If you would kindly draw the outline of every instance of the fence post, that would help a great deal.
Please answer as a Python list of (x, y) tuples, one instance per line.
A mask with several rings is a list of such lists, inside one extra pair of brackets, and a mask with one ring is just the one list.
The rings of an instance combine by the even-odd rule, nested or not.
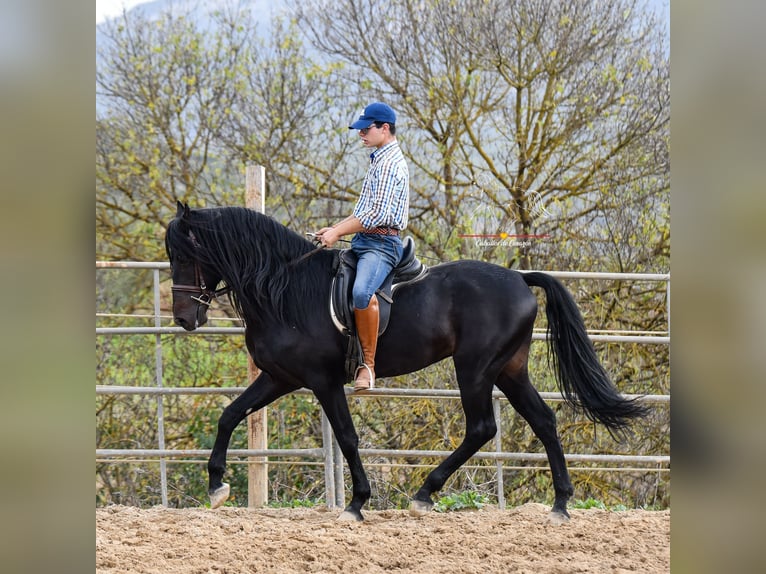
[(320, 405), (321, 415), (322, 441), (324, 453), (325, 494), (326, 506), (331, 509), (336, 507), (335, 480), (334, 476), (335, 472), (334, 457), (334, 435), (324, 409)]
[(332, 437), (332, 442), (334, 454), (333, 462), (334, 466), (335, 494), (335, 499), (336, 507), (343, 508), (345, 507), (345, 488), (343, 467), (344, 463), (344, 459), (338, 442), (333, 432)]
[(670, 336), (671, 310), (671, 306), (670, 299), (671, 295), (670, 280), (668, 279), (666, 283), (666, 298), (667, 320), (667, 328), (668, 336)]
[[(248, 508), (264, 507), (268, 501), (268, 458), (264, 456), (248, 457)], [(253, 209), (261, 213), (265, 213), (265, 168), (261, 166), (250, 166), (246, 166), (246, 188), (245, 203), (247, 208)], [(264, 450), (268, 448), (267, 441), (267, 411), (265, 407), (248, 416), (247, 425), (248, 449)], [(253, 362), (248, 352), (248, 379), (250, 385), (261, 372)]]
[[(159, 269), (153, 269), (154, 322), (156, 327), (161, 327), (160, 282), (160, 278)], [(155, 335), (155, 375), (157, 388), (163, 386), (163, 367), (162, 344), (161, 336), (159, 333)], [(158, 446), (161, 451), (165, 449), (164, 409), (163, 395), (158, 394), (157, 399), (158, 441)], [(160, 465), (161, 499), (162, 505), (168, 507), (168, 493), (167, 470), (166, 459), (162, 456), (159, 461)]]
[[(502, 430), (501, 407), (500, 400), (496, 398), (493, 398), (493, 412), (497, 430), (495, 437), (495, 450), (498, 454), (502, 452)], [(503, 465), (503, 461), (499, 458), (496, 463), (497, 489), (498, 509), (505, 509), (506, 504), (504, 494)]]

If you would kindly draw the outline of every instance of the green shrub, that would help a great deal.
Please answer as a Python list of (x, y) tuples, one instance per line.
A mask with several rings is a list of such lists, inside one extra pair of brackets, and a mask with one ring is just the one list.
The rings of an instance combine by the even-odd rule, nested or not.
[(434, 510), (438, 512), (456, 511), (468, 509), (480, 509), (488, 503), (488, 497), (484, 494), (473, 491), (464, 491), (460, 493), (455, 493), (441, 497), (435, 505)]

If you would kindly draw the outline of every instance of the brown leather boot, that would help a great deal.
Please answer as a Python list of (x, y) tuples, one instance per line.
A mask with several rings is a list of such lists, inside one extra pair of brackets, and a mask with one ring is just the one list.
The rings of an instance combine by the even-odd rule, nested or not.
[(376, 295), (373, 294), (367, 309), (354, 309), (355, 322), (363, 356), (363, 365), (357, 369), (354, 390), (355, 392), (364, 391), (375, 387), (375, 374), (374, 370), (379, 324), (379, 304)]

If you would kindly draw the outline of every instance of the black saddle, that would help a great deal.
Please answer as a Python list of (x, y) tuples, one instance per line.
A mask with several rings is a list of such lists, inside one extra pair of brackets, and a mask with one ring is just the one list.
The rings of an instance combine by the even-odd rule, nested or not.
[[(353, 311), (352, 290), (356, 273), (357, 256), (350, 248), (338, 252), (337, 270), (332, 282), (330, 301), (331, 316), (336, 327), (343, 334), (348, 336), (355, 332), (355, 321)], [(409, 236), (403, 240), (403, 254), (401, 260), (388, 276), (376, 293), (378, 297), (380, 316), (379, 335), (384, 333), (388, 324), (393, 297), (395, 290), (405, 284), (422, 278), (427, 272), (427, 267), (415, 256), (414, 241)]]
[[(349, 349), (346, 368), (350, 379), (354, 376), (361, 352), (356, 334), (355, 321), (353, 310), (352, 290), (356, 273), (357, 255), (350, 249), (338, 251), (337, 267), (332, 283), (330, 297), (330, 311), (333, 322), (338, 330), (349, 339)], [(394, 294), (399, 287), (418, 280), (425, 276), (428, 269), (415, 255), (414, 239), (408, 236), (403, 241), (403, 257), (376, 292), (379, 304), (379, 336), (384, 333), (388, 325)]]

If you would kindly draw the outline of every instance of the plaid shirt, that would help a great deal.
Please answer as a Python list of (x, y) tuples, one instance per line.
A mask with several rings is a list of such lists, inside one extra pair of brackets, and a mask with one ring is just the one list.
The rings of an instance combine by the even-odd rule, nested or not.
[(396, 228), (401, 230), (406, 227), (408, 220), (409, 198), (409, 176), (407, 163), (396, 140), (372, 152), (370, 166), (364, 179), (361, 193), (353, 213), (366, 229), (383, 226)]

